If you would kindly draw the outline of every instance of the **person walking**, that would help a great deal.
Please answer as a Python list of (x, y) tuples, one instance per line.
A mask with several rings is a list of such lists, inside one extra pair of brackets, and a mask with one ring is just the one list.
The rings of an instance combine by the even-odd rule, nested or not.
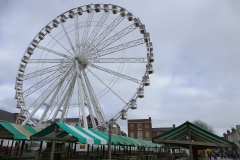
[(225, 152), (222, 153), (224, 158), (226, 159), (226, 157), (227, 157)]
[(207, 152), (208, 158), (210, 160), (211, 160), (212, 155), (211, 151), (209, 151)]
[(28, 152), (28, 143), (26, 143), (25, 146), (25, 152)]
[(213, 152), (212, 155), (214, 159), (215, 160), (217, 159), (217, 153), (215, 152)]

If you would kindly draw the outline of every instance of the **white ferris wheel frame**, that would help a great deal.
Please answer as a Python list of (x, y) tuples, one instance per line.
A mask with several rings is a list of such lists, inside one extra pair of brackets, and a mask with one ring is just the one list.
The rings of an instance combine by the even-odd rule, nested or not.
[[(98, 127), (95, 123), (93, 111), (94, 110), (96, 118), (99, 122), (99, 126), (103, 126), (107, 128), (106, 124), (109, 120), (107, 120), (105, 115), (95, 94), (90, 82), (86, 74), (85, 69), (90, 72), (95, 76), (86, 66), (90, 66), (97, 69), (139, 84), (138, 89), (128, 102), (124, 101), (125, 105), (110, 118), (110, 120), (123, 119), (127, 119), (127, 113), (128, 109), (137, 109), (136, 99), (144, 97), (144, 86), (150, 85), (149, 76), (153, 71), (152, 62), (154, 61), (152, 44), (149, 33), (146, 32), (145, 25), (135, 16), (124, 8), (113, 4), (89, 4), (66, 11), (47, 24), (34, 38), (25, 52), (21, 60), (15, 87), (16, 90), (17, 108), (19, 108), (22, 115), (27, 116), (22, 125), (26, 125), (28, 123), (41, 127), (44, 119), (55, 102), (59, 92), (63, 94), (66, 89), (64, 96), (63, 97), (56, 107), (55, 113), (53, 114), (52, 121), (55, 120), (59, 112), (61, 112), (60, 121), (62, 123), (73, 92), (75, 82), (77, 83), (79, 96), (78, 97), (83, 118), (83, 127), (88, 128), (85, 111), (85, 107), (87, 107), (94, 128)], [(37, 44), (44, 39), (45, 35), (50, 34), (51, 30), (60, 26), (61, 26), (67, 38), (73, 52), (70, 56), (39, 45)], [(137, 79), (109, 69), (93, 64), (94, 62), (101, 63), (146, 63), (146, 70), (141, 81)], [(138, 45), (146, 43), (147, 52), (147, 56), (142, 58), (100, 58), (103, 56)], [(104, 49), (109, 45), (138, 27), (143, 35), (143, 38), (138, 39), (109, 48)], [(58, 81), (54, 83), (29, 107), (25, 106), (24, 98), (30, 95), (42, 86), (57, 78)], [(48, 77), (23, 92), (23, 81), (43, 74), (58, 70), (60, 68), (66, 71), (62, 74), (55, 72)], [(34, 72), (28, 74), (24, 74), (26, 68), (28, 63), (60, 63), (60, 64)], [(63, 57), (63, 59), (29, 59), (33, 53), (35, 48)], [(129, 21), (133, 21), (134, 23), (106, 40), (102, 42), (102, 41), (126, 16)], [(73, 45), (64, 24), (68, 18), (74, 19), (75, 27), (75, 36), (76, 46)], [(81, 16), (84, 12), (88, 13), (88, 19), (84, 28), (84, 33), (81, 42), (79, 38), (79, 27), (78, 16)], [(121, 13), (99, 36), (96, 32), (99, 31), (104, 22), (107, 18), (111, 11), (114, 14)], [(88, 32), (93, 14), (100, 11), (104, 12), (98, 23), (95, 27), (90, 36), (88, 36)], [(47, 106), (38, 122), (33, 117), (36, 112), (42, 105)], [(121, 99), (111, 88), (99, 79), (110, 91)], [(52, 96), (48, 103), (46, 101), (51, 94)], [(91, 100), (92, 107), (89, 105)]]

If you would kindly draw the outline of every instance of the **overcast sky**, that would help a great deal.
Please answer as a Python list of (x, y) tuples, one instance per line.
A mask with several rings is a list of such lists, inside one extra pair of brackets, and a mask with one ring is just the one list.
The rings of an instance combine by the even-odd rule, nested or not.
[[(139, 101), (137, 110), (131, 111), (128, 114), (129, 119), (138, 119), (151, 117), (153, 127), (169, 127), (174, 124), (178, 126), (185, 122), (200, 119), (213, 126), (217, 134), (221, 136), (226, 130), (239, 124), (240, 120), (240, 98), (240, 76), (239, 72), (240, 66), (239, 60), (240, 56), (240, 2), (236, 0), (214, 0), (210, 1), (206, 0), (188, 0), (176, 1), (168, 0), (148, 1), (144, 0), (98, 1), (94, 0), (90, 1), (76, 0), (67, 1), (59, 0), (43, 0), (31, 1), (23, 0), (19, 1), (7, 0), (8, 1), (0, 0), (0, 107), (16, 112), (16, 103), (14, 85), (20, 61), (24, 52), (34, 37), (43, 27), (57, 16), (66, 11), (73, 8), (90, 3), (112, 3), (123, 7), (132, 12), (146, 25), (146, 29), (150, 34), (153, 44), (155, 60), (153, 64), (155, 73), (150, 76), (151, 85), (145, 88), (145, 97)], [(119, 121), (120, 127), (127, 133), (127, 121)]]

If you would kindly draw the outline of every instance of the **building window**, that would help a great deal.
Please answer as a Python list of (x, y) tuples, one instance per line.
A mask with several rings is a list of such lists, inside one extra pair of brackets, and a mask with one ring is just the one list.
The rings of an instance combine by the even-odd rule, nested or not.
[(134, 124), (130, 124), (130, 129), (134, 129)]
[(133, 138), (134, 138), (134, 132), (130, 132), (130, 137)]
[(138, 138), (142, 138), (142, 131), (138, 131)]
[(160, 135), (161, 133), (162, 132), (157, 132), (157, 135)]
[(146, 138), (149, 138), (150, 136), (148, 130), (146, 133)]
[(138, 129), (142, 129), (142, 124), (138, 124), (137, 127), (138, 125)]
[(149, 124), (145, 124), (145, 128), (149, 128)]

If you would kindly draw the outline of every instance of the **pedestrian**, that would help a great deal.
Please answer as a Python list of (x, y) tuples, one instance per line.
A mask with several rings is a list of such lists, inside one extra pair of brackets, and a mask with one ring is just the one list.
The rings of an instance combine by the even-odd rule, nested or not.
[(217, 158), (217, 156), (216, 152), (213, 152), (213, 154), (214, 160), (218, 159)]
[(226, 160), (226, 156), (227, 157), (225, 152), (223, 152), (223, 156)]
[(169, 155), (170, 153), (170, 149), (169, 148), (167, 152), (168, 152)]
[(48, 152), (49, 152), (49, 148), (50, 147), (46, 146), (45, 151)]
[(208, 158), (210, 160), (211, 160), (212, 155), (211, 151), (209, 151), (207, 152)]
[(28, 143), (26, 143), (25, 146), (25, 152), (28, 152)]
[(6, 147), (5, 150), (4, 155), (8, 155), (8, 147)]

